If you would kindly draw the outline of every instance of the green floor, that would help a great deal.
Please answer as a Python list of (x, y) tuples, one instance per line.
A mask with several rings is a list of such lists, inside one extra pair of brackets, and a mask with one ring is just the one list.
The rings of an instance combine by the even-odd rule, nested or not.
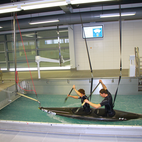
[[(142, 119), (131, 120), (127, 121), (119, 122), (109, 122), (81, 120), (77, 119), (69, 118), (61, 116), (53, 115), (45, 113), (38, 109), (39, 105), (37, 102), (33, 101), (23, 97), (21, 97), (14, 102), (9, 105), (1, 110), (0, 111), (0, 120), (7, 120), (35, 122), (43, 122), (54, 123), (83, 124), (93, 124), (112, 125), (134, 125), (141, 126), (142, 124)], [(116, 101), (115, 105), (115, 109), (120, 110), (131, 112), (138, 113), (142, 114), (142, 104), (141, 106), (142, 95), (118, 95)], [(65, 95), (38, 95), (38, 98), (41, 103), (41, 106), (46, 107), (71, 107), (80, 106), (80, 100), (71, 98), (67, 98), (69, 99), (64, 104)], [(92, 98), (92, 102), (98, 103), (103, 99), (98, 95), (94, 95)], [(35, 95), (28, 95), (31, 97), (36, 98)]]

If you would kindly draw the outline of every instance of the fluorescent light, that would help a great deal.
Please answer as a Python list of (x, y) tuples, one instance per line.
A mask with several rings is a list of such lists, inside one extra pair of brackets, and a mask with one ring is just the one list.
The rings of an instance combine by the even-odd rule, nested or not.
[[(66, 70), (71, 69), (71, 67), (69, 64), (68, 66), (54, 67), (40, 67), (40, 70)], [(29, 68), (17, 68), (16, 70), (19, 71), (29, 71)], [(36, 68), (30, 68), (30, 71), (36, 71), (37, 70), (37, 66)], [(10, 71), (15, 71), (15, 69), (16, 68), (10, 68)], [(3, 70), (5, 69), (0, 69)]]
[(1, 68), (1, 70), (7, 70), (7, 68)]
[(115, 1), (113, 0), (70, 0), (71, 5), (72, 4), (76, 4), (89, 3), (101, 2), (108, 1)]
[[(116, 17), (119, 17), (120, 15), (119, 13), (115, 13), (111, 14), (101, 14), (100, 17), (101, 18)], [(132, 16), (136, 14), (136, 12), (127, 12), (126, 13), (122, 13), (121, 12), (121, 16)]]
[(19, 7), (18, 9), (16, 5), (15, 7), (10, 7), (0, 8), (0, 14), (5, 13), (16, 12), (21, 10)]
[(132, 16), (136, 14), (136, 12), (130, 12), (128, 13), (122, 13), (121, 17), (122, 16)]
[(43, 3), (39, 2), (41, 3), (37, 3), (33, 4), (35, 3), (30, 4), (26, 3), (28, 4), (21, 5), (21, 7), (24, 11), (25, 10), (37, 9), (50, 7), (61, 6), (67, 5), (67, 2), (65, 1), (61, 1), (59, 2), (45, 2)]
[(42, 21), (36, 22), (32, 22), (28, 23), (31, 25), (38, 24), (50, 23), (59, 22), (59, 20), (51, 20), (47, 21)]
[(4, 28), (2, 27), (0, 26), (0, 28)]

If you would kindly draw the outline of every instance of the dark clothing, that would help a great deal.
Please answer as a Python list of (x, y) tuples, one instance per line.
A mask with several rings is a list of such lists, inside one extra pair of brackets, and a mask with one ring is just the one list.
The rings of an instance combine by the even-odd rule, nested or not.
[(104, 99), (100, 104), (101, 106), (105, 106), (106, 114), (107, 112), (108, 116), (112, 117), (116, 114), (115, 113), (113, 109), (112, 98), (111, 93), (107, 90), (106, 89), (108, 96), (104, 98)]
[[(83, 106), (84, 111), (88, 113), (89, 111), (90, 113), (90, 105), (87, 103), (86, 102)], [(80, 99), (81, 99), (81, 103), (83, 103), (85, 99), (89, 100), (88, 99), (86, 95), (82, 97), (77, 98)]]

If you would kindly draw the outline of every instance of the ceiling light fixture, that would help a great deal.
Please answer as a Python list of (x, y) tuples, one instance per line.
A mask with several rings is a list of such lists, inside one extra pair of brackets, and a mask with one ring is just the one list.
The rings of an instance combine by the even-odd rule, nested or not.
[(63, 1), (54, 1), (56, 2), (52, 1), (54, 2), (48, 2), (50, 1), (44, 2), (46, 1), (42, 2), (41, 1), (38, 3), (26, 3), (22, 5), (21, 4), (21, 9), (26, 10), (38, 9), (50, 7), (62, 6), (67, 5), (67, 2), (64, 0), (65, 1), (61, 0)]
[(71, 5), (72, 4), (76, 4), (89, 3), (101, 2), (108, 1), (116, 1), (114, 0), (70, 0)]
[[(101, 13), (100, 18), (104, 18), (115, 17), (119, 17), (120, 15), (119, 13), (113, 13), (111, 14), (102, 14)], [(122, 13), (121, 12), (121, 16), (132, 16), (136, 14), (136, 12), (127, 12), (126, 13)]]
[(22, 9), (17, 6), (13, 6), (9, 7), (0, 7), (0, 14), (4, 13), (8, 13), (13, 12), (22, 11), (20, 10)]
[[(40, 67), (40, 70), (67, 70), (71, 69), (71, 67), (69, 64), (68, 66), (64, 66), (60, 67), (61, 66), (57, 67)], [(17, 68), (17, 71), (29, 71), (29, 68)], [(30, 68), (31, 71), (33, 71), (37, 70), (37, 66), (36, 68)], [(15, 68), (11, 68), (8, 70), (12, 71), (15, 71)], [(1, 70), (6, 70), (6, 68), (1, 68)]]
[(47, 21), (42, 21), (32, 22), (28, 23), (31, 25), (40, 24), (50, 23), (59, 22), (59, 20), (49, 20)]

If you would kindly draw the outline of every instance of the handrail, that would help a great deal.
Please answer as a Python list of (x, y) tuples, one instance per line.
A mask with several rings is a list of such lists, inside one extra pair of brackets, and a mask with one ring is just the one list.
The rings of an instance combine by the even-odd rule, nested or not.
[(135, 47), (134, 51), (135, 49), (135, 56), (136, 70), (136, 77), (140, 77), (140, 62), (139, 51), (139, 47)]

